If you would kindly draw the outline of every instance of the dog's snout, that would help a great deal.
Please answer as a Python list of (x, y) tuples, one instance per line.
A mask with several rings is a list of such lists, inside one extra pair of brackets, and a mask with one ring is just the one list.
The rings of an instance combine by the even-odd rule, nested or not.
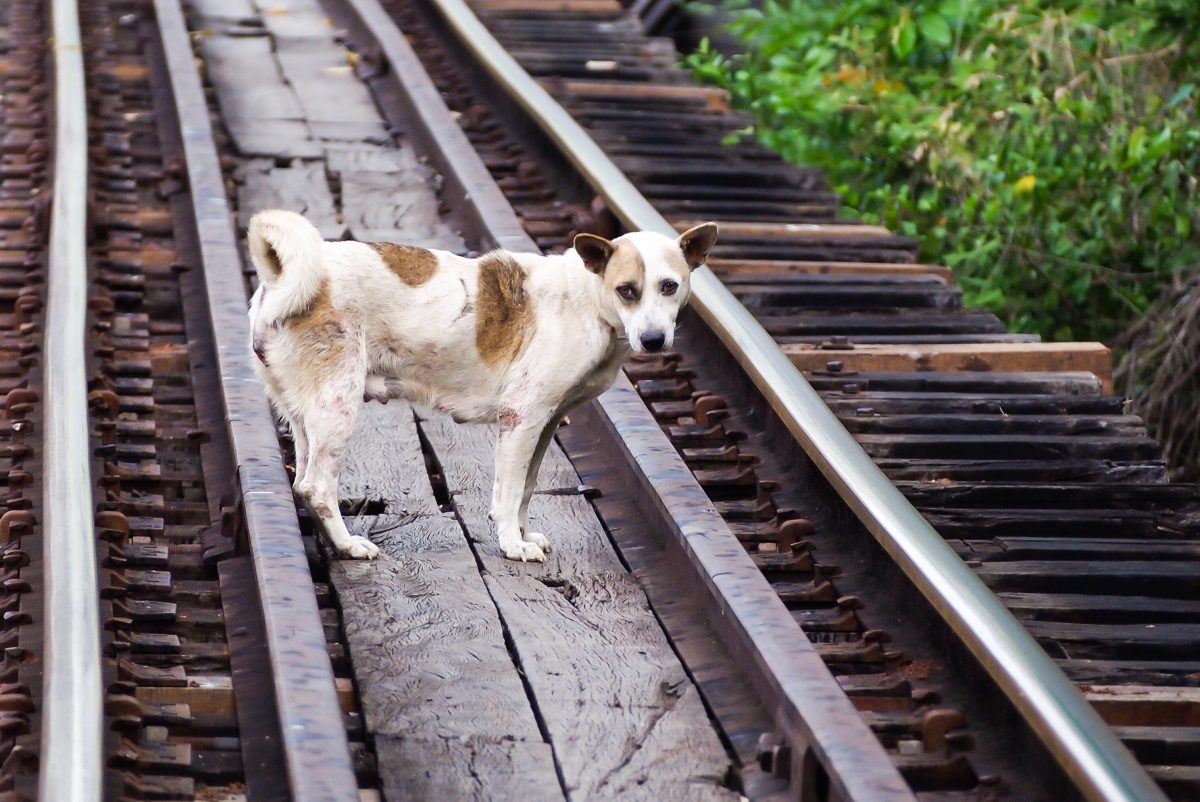
[(662, 349), (665, 343), (666, 337), (665, 333), (661, 331), (649, 331), (641, 334), (640, 341), (643, 347), (648, 352), (656, 352)]

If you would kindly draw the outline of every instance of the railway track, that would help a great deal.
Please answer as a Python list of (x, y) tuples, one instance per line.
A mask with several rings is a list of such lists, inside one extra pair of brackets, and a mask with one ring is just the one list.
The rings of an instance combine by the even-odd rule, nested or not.
[(186, 149), (179, 137), (208, 118), (190, 57), (191, 116), (169, 80), (163, 53), (184, 53), (190, 45), (178, 11), (155, 18), (151, 4), (118, 0), (77, 7), (71, 2), (9, 4), (4, 9), (3, 227), (9, 352), (5, 359), (8, 483), (5, 520), (6, 577), (5, 798), (51, 800), (246, 798), (370, 799), (374, 773), (352, 692), (332, 596), (326, 583), (310, 574), (270, 416), (259, 397), (237, 391), (239, 354), (221, 355), (213, 332), (244, 326), (244, 290), (211, 268), (213, 241), (207, 229), (226, 221), (203, 209), (205, 154), (219, 183), (213, 146)]
[[(328, 63), (327, 13), (393, 129), (363, 117), (326, 150), (381, 143), (402, 129), (440, 171), (441, 202), (470, 248), (563, 249), (578, 230), (682, 229), (699, 219), (721, 220), (723, 235), (672, 353), (633, 361), (613, 392), (576, 414), (558, 436), (622, 560), (637, 579), (715, 726), (733, 769), (708, 789), (767, 799), (1193, 799), (1200, 793), (1195, 487), (1168, 484), (1154, 441), (1109, 391), (1110, 362), (1102, 345), (1038, 343), (963, 305), (948, 269), (915, 263), (913, 242), (843, 218), (820, 172), (787, 166), (755, 146), (722, 147), (721, 137), (745, 123), (717, 92), (690, 84), (667, 41), (642, 35), (637, 19), (611, 0), (479, 0), (472, 9), (457, 0), (192, 4), (192, 36), (178, 0), (108, 0), (81, 6), (58, 0), (0, 9), (3, 118), (0, 134), (0, 275), (4, 276), (5, 503), (6, 641), (0, 792), (14, 799), (379, 799), (395, 740), (372, 727), (374, 697), (356, 695), (353, 645), (335, 605), (367, 575), (327, 562), (292, 499), (280, 444), (246, 349), (246, 275), (236, 230), (253, 170), (311, 171), (312, 141), (231, 113), (210, 57), (207, 95), (191, 51), (213, 33), (302, 39), (312, 76), (350, 73)], [(473, 512), (439, 423), (409, 422), (432, 517), (452, 515), (467, 528)], [(651, 785), (575, 787), (556, 714), (545, 706), (529, 728), (555, 749), (549, 780), (566, 796), (652, 794)], [(531, 699), (542, 693), (535, 667), (510, 621), (505, 638)], [(582, 592), (554, 565), (536, 580), (564, 598)], [(387, 505), (365, 497), (352, 516), (381, 521)], [(469, 570), (498, 574), (482, 547), (471, 546)], [(346, 209), (355, 188), (344, 171), (332, 187)], [(262, 161), (270, 137), (298, 150)]]
[[(879, 228), (836, 219), (836, 201), (817, 172), (791, 168), (755, 146), (725, 147), (720, 139), (745, 124), (716, 92), (688, 84), (664, 41), (641, 36), (636, 21), (615, 3), (482, 2), (471, 6), (500, 43), (587, 132), (679, 231), (698, 219), (721, 219), (724, 233), (711, 265), (875, 460), (1089, 697), (1167, 791), (1182, 799), (1194, 794), (1183, 722), (1194, 699), (1187, 607), (1195, 587), (1186, 523), (1197, 493), (1194, 487), (1167, 486), (1154, 441), (1108, 390), (1111, 363), (1100, 344), (1043, 344), (1026, 335), (1008, 334), (993, 316), (965, 309), (944, 268), (914, 264), (914, 244)], [(1021, 770), (975, 738), (1004, 741), (1024, 713), (988, 711), (963, 686), (948, 675), (958, 662), (927, 646), (930, 633), (881, 605), (921, 602), (876, 589), (898, 583), (894, 566), (847, 570), (866, 561), (887, 562), (874, 546), (845, 545), (846, 523), (826, 482), (846, 481), (806, 442), (807, 457), (786, 441), (792, 423), (764, 379), (726, 349), (737, 336), (695, 320), (684, 327), (678, 353), (632, 365), (627, 372), (695, 476), (857, 702), (915, 790), (932, 794), (1014, 787), (1032, 795), (1049, 793), (1055, 768), (1022, 787)], [(635, 228), (655, 225), (638, 196), (613, 187), (617, 174), (560, 122), (520, 72), (502, 61), (461, 3), (383, 4), (412, 39), (443, 94), (539, 248), (562, 247), (578, 229), (597, 225), (597, 208)], [(594, 194), (564, 191), (563, 169), (575, 169)], [(850, 487), (841, 493), (869, 527), (880, 525)], [(1055, 759), (1076, 783), (1087, 784), (1061, 742)], [(482, 102), (506, 91), (524, 111)], [(521, 115), (535, 118), (542, 132), (521, 134)], [(548, 141), (576, 149), (544, 156)], [(907, 550), (884, 534), (884, 549)], [(937, 704), (943, 694), (962, 708)], [(828, 475), (814, 483), (812, 466)]]

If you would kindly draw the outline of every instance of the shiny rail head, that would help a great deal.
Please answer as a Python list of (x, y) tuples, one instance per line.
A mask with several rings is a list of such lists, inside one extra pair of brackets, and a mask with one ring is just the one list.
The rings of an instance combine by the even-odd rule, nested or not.
[(38, 794), (39, 802), (98, 802), (101, 793), (102, 705), (100, 615), (92, 504), (85, 340), (88, 278), (87, 251), (88, 122), (79, 16), (74, 0), (55, 0), (52, 6), (55, 140), (53, 195), (51, 208), (44, 357), (44, 418), (47, 423), (43, 440), (44, 499), (43, 526), (45, 609), (42, 732)]

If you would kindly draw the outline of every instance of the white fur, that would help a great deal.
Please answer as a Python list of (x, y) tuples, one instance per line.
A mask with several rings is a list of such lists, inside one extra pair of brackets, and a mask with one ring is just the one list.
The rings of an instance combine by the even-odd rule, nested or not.
[[(479, 261), (436, 250), (437, 270), (427, 282), (411, 287), (390, 270), (375, 249), (358, 242), (324, 242), (303, 216), (269, 210), (256, 215), (249, 228), (250, 247), (262, 284), (251, 300), (250, 315), (258, 371), (277, 412), (291, 427), (296, 448), (296, 492), (317, 518), (335, 549), (343, 556), (375, 558), (379, 550), (365, 538), (350, 536), (337, 509), (338, 474), (361, 401), (400, 397), (450, 413), (457, 422), (500, 422), (491, 512), (502, 552), (510, 559), (542, 561), (551, 546), (545, 535), (528, 530), (528, 508), (540, 463), (557, 426), (568, 410), (608, 389), (631, 349), (641, 350), (641, 336), (649, 330), (663, 331), (668, 347), (673, 338), (676, 315), (688, 296), (688, 272), (678, 241), (651, 232), (624, 235), (636, 247), (645, 265), (645, 288), (637, 303), (623, 302), (601, 276), (587, 269), (574, 249), (560, 255), (508, 254), (525, 269), (524, 287), (533, 318), (514, 360), (488, 364), (476, 345)], [(321, 341), (304, 335), (303, 325), (312, 325), (310, 305), (326, 280), (331, 307)], [(667, 277), (680, 285), (670, 298), (658, 292), (659, 282)], [(283, 264), (280, 277), (269, 269), (269, 247)]]
[[(256, 269), (261, 285), (272, 285), (272, 291), (260, 300), (262, 319), (272, 321), (287, 319), (304, 311), (318, 291), (325, 274), (320, 258), (320, 248), (323, 241), (319, 231), (300, 215), (286, 210), (270, 210), (255, 215), (250, 222), (247, 235), (251, 260)], [(277, 254), (279, 263), (288, 266), (281, 276), (275, 276), (266, 252), (269, 247)]]
[[(632, 307), (621, 306), (619, 310), (622, 323), (628, 340), (635, 351), (642, 351), (641, 338), (649, 332), (662, 332), (666, 338), (664, 348), (670, 348), (673, 344), (676, 316), (687, 301), (689, 293), (688, 281), (680, 281), (680, 274), (670, 266), (669, 258), (672, 250), (677, 254), (679, 249), (676, 241), (651, 232), (632, 232), (621, 238), (632, 241), (642, 255), (645, 268), (644, 290), (641, 302)], [(669, 297), (656, 291), (663, 280), (673, 280), (680, 283), (678, 291)]]

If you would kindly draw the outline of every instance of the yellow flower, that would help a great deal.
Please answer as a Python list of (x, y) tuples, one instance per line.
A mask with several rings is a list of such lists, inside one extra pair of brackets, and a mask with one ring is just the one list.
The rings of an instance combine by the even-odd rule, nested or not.
[(870, 73), (866, 70), (859, 67), (851, 66), (843, 66), (835, 73), (831, 75), (827, 75), (823, 77), (823, 82), (826, 87), (834, 83), (841, 83), (853, 86), (862, 86), (870, 77)]
[(1026, 194), (1032, 192), (1036, 185), (1037, 180), (1035, 175), (1030, 174), (1024, 176), (1017, 181), (1014, 186), (1014, 191), (1018, 194)]

